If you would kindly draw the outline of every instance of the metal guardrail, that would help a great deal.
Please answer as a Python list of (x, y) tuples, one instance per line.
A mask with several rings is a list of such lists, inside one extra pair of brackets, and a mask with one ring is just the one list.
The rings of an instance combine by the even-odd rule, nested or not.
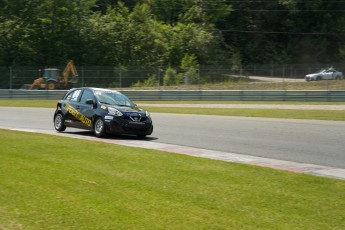
[[(345, 101), (345, 90), (281, 90), (268, 90), (264, 91), (258, 90), (182, 90), (119, 90), (132, 100), (137, 101), (186, 101), (190, 100), (211, 101)], [(20, 90), (0, 89), (0, 99), (28, 99), (35, 100), (39, 99), (43, 100), (47, 99), (56, 100), (61, 99), (67, 91), (65, 90)]]

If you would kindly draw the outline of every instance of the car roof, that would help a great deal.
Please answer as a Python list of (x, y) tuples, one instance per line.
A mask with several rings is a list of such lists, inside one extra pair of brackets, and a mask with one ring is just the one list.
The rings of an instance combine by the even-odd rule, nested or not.
[(111, 91), (112, 92), (121, 94), (120, 92), (115, 90), (102, 88), (92, 87), (80, 87), (78, 88), (74, 88), (70, 89), (70, 91), (75, 90), (81, 89), (81, 90), (85, 89), (89, 89), (93, 91), (105, 91), (103, 92), (109, 91), (107, 92)]

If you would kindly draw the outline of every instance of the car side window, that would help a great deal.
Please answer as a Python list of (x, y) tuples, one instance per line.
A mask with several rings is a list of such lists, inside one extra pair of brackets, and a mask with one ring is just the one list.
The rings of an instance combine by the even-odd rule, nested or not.
[(79, 96), (81, 92), (81, 90), (76, 90), (76, 92), (75, 90), (71, 96), (70, 100), (73, 101), (77, 101)]
[(75, 91), (70, 92), (65, 98), (65, 100), (70, 100), (72, 95), (74, 92)]
[(95, 100), (94, 99), (93, 93), (89, 90), (84, 90), (84, 91), (81, 97), (80, 102), (86, 104), (86, 100), (91, 99)]

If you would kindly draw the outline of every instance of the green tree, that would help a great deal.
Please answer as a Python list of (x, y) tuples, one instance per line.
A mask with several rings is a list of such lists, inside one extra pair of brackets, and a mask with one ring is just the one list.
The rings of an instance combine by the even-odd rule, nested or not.
[(186, 54), (181, 61), (181, 64), (180, 68), (185, 71), (184, 72), (183, 75), (185, 84), (195, 84), (199, 83), (199, 64), (196, 55), (192, 54)]
[(289, 10), (289, 14), (286, 20), (283, 21), (284, 28), (288, 31), (293, 31), (293, 34), (289, 35), (290, 39), (287, 46), (287, 53), (293, 63), (330, 63), (334, 61), (339, 62), (344, 58), (340, 56), (339, 49), (345, 38), (342, 28), (345, 27), (344, 21), (345, 17), (344, 13), (340, 9), (345, 9), (345, 2), (341, 1), (328, 1), (316, 0), (314, 1), (290, 1), (290, 4), (286, 5)]
[(28, 9), (30, 6), (30, 2), (23, 3), (17, 0), (9, 1), (0, 1), (0, 57), (2, 57), (0, 63), (3, 65), (9, 66), (22, 63), (28, 61), (28, 57), (32, 56), (34, 52), (31, 47), (27, 44), (28, 40), (30, 43), (29, 33), (30, 35), (30, 28), (28, 28), (27, 22), (31, 20), (30, 15), (31, 15)]
[(146, 66), (159, 65), (164, 62), (164, 55), (166, 51), (166, 46), (167, 38), (163, 35), (162, 31), (165, 27), (161, 23), (154, 20), (154, 16), (152, 13), (151, 8), (148, 4), (145, 3), (141, 4), (137, 4), (134, 8), (130, 15), (129, 20), (129, 25), (126, 32), (128, 36), (127, 39), (127, 43), (129, 58), (129, 64), (136, 65), (142, 65)]
[(181, 83), (179, 78), (177, 74), (177, 71), (173, 68), (169, 66), (166, 70), (164, 75), (163, 78), (163, 85), (166, 86), (179, 85)]
[(260, 1), (161, 0), (5, 0), (0, 2), (0, 65), (8, 66), (19, 65), (54, 66), (65, 63), (67, 59), (73, 59), (77, 65), (140, 66), (144, 67), (155, 66), (178, 66), (186, 54), (194, 54), (200, 64), (217, 64), (223, 62), (231, 64), (290, 63), (323, 63), (340, 62), (344, 59), (345, 47), (344, 39), (345, 29), (345, 2), (316, 0), (312, 1), (292, 0)]
[(19, 1), (13, 0), (5, 2), (4, 8), (2, 8), (0, 16), (0, 28), (6, 28), (6, 30), (1, 30), (4, 45), (1, 48), (3, 53), (8, 53), (6, 61), (7, 65), (24, 64), (55, 65), (65, 63), (67, 59), (73, 58), (78, 63), (78, 59), (81, 55), (79, 32), (83, 24), (84, 19), (90, 14), (90, 7), (94, 5), (95, 1), (91, 0), (80, 0), (76, 1), (62, 0), (45, 0), (41, 1), (35, 0)]
[(81, 30), (81, 39), (84, 49), (83, 63), (87, 65), (101, 65), (120, 66), (126, 64), (124, 60), (127, 60), (127, 36), (126, 31), (129, 25), (128, 19), (130, 14), (129, 9), (120, 2), (116, 8), (108, 8), (105, 15), (100, 12), (92, 13)]
[(232, 5), (224, 1), (220, 1), (198, 0), (191, 0), (189, 1), (185, 1), (184, 6), (184, 11), (181, 12), (180, 17), (180, 21), (197, 23), (204, 24), (213, 25), (220, 22), (230, 14), (232, 10)]
[(345, 2), (341, 1), (327, 1), (317, 0), (313, 1), (291, 0), (287, 1), (279, 0), (275, 1), (262, 1), (258, 2), (246, 1), (237, 1), (233, 2), (234, 11), (226, 18), (227, 24), (218, 24), (220, 29), (224, 31), (224, 35), (225, 41), (235, 53), (240, 53), (244, 63), (328, 63), (332, 61), (340, 61), (339, 45), (343, 43), (344, 34), (339, 33), (344, 26), (344, 14), (338, 9), (344, 9)]

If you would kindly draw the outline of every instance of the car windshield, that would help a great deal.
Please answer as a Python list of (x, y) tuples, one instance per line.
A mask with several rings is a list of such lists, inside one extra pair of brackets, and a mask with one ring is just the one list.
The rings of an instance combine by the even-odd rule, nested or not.
[(95, 91), (95, 95), (99, 101), (101, 103), (109, 105), (126, 106), (131, 107), (135, 107), (135, 104), (131, 101), (124, 95), (120, 93), (111, 91)]

